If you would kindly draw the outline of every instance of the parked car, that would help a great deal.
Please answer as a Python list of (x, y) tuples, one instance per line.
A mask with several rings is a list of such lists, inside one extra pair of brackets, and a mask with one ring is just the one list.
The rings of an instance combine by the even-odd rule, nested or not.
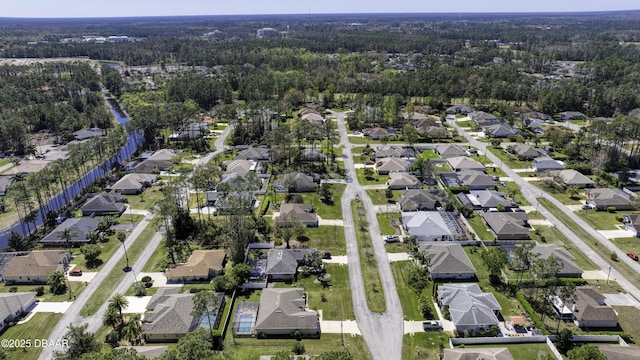
[(582, 211), (583, 210), (587, 210), (592, 209), (591, 205), (585, 204), (581, 206)]
[(395, 235), (389, 235), (391, 236), (386, 236), (382, 239), (387, 243), (394, 243), (399, 241), (399, 237)]
[(424, 321), (423, 323), (423, 327), (424, 331), (440, 331), (444, 328), (442, 328), (442, 323), (439, 321), (434, 320), (430, 321)]
[(639, 259), (638, 255), (634, 253), (630, 252), (627, 252), (627, 256), (628, 256), (632, 259), (636, 261), (640, 260)]
[(81, 276), (83, 273), (81, 269), (74, 269), (69, 272), (70, 277), (71, 276)]

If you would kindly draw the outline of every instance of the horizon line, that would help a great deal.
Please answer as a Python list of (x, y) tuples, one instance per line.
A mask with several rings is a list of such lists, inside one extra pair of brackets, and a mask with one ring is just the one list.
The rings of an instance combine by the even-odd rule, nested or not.
[(237, 16), (241, 17), (246, 16), (308, 16), (313, 15), (317, 16), (328, 15), (489, 15), (493, 14), (498, 15), (549, 15), (572, 14), (595, 14), (610, 13), (633, 12), (640, 12), (640, 8), (635, 9), (599, 10), (574, 10), (558, 11), (485, 11), (463, 12), (448, 12), (444, 11), (428, 12), (405, 12), (401, 11), (395, 12), (353, 12), (355, 13), (341, 12), (313, 13), (283, 13), (230, 14), (183, 14), (161, 15), (125, 15), (103, 16), (86, 16), (64, 17), (52, 17), (38, 16), (34, 17), (12, 16), (0, 16), (0, 20), (41, 20), (106, 19), (148, 18), (212, 17)]

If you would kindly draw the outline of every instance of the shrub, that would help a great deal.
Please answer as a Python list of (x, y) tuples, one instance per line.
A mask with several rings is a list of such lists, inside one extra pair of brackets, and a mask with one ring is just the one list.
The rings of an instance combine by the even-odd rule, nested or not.
[(45, 292), (44, 288), (45, 287), (41, 286), (33, 290), (35, 291), (37, 296), (43, 296)]
[(615, 217), (618, 222), (624, 222), (624, 220), (622, 216), (620, 215), (616, 215), (616, 217)]
[(527, 313), (531, 320), (534, 322), (535, 326), (543, 332), (543, 334), (549, 334), (548, 330), (537, 314), (526, 299), (522, 292), (518, 291), (516, 294), (516, 298), (520, 303), (523, 307), (523, 308)]
[(144, 283), (148, 283), (152, 282), (152, 278), (149, 276), (145, 276), (140, 280)]
[(302, 342), (299, 341), (295, 343), (292, 349), (292, 352), (297, 355), (301, 355), (305, 353), (305, 348)]
[(616, 207), (614, 206), (610, 206), (606, 208), (607, 212), (611, 213), (615, 213), (616, 211)]
[(611, 252), (610, 257), (612, 261), (618, 261), (618, 257), (616, 252)]
[(14, 293), (18, 291), (18, 288), (14, 286), (10, 288), (9, 291), (10, 293)]

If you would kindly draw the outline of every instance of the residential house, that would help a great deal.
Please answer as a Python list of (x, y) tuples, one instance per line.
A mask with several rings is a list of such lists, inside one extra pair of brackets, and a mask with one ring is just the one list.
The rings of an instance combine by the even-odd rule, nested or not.
[(209, 133), (208, 128), (209, 124), (204, 122), (189, 122), (191, 123), (184, 124), (177, 132), (170, 135), (169, 138), (170, 141), (189, 141), (197, 139), (202, 137)]
[(593, 187), (595, 184), (595, 182), (579, 172), (575, 170), (571, 169), (565, 169), (567, 170), (553, 171), (549, 174), (555, 177), (557, 176), (562, 182), (566, 186), (576, 186), (579, 188)]
[(319, 176), (316, 174), (307, 174), (299, 172), (286, 173), (283, 178), (282, 185), (290, 192), (315, 192), (317, 187), (320, 180)]
[(633, 204), (630, 195), (619, 189), (603, 188), (595, 188), (593, 189), (586, 189), (588, 197), (587, 203), (598, 210), (605, 210), (610, 207), (613, 207), (617, 210), (628, 210), (633, 208)]
[(309, 204), (287, 203), (283, 203), (280, 208), (280, 216), (290, 215), (294, 217), (303, 224), (308, 227), (317, 227), (319, 224), (319, 220), (317, 215), (314, 211), (313, 206)]
[(405, 149), (399, 146), (395, 145), (383, 145), (382, 147), (378, 148), (375, 152), (374, 156), (376, 160), (383, 158), (391, 157), (395, 157), (400, 158), (406, 156)]
[(521, 118), (523, 122), (523, 126), (527, 127), (531, 127), (529, 124), (534, 121), (548, 122), (553, 120), (553, 117), (547, 114), (542, 113), (538, 112), (528, 112), (523, 114), (522, 113)]
[(514, 129), (510, 126), (506, 124), (502, 123), (496, 123), (498, 124), (489, 125), (484, 127), (484, 131), (492, 138), (506, 138), (510, 136), (520, 133)]
[(477, 333), (480, 329), (489, 330), (492, 325), (498, 325), (499, 322), (498, 317), (501, 307), (492, 293), (486, 293), (481, 291), (480, 287), (476, 284), (461, 284), (451, 283), (441, 285), (437, 288), (438, 302), (441, 307), (449, 310), (450, 317), (457, 331), (461, 333), (466, 330), (473, 334)]
[(413, 121), (417, 121), (428, 120), (429, 118), (425, 115), (421, 113), (417, 112), (408, 112), (404, 111), (406, 112), (402, 112), (401, 117), (405, 120)]
[(3, 274), (3, 279), (6, 284), (46, 284), (50, 275), (57, 271), (65, 273), (70, 259), (70, 253), (66, 250), (35, 250), (26, 255), (15, 256), (10, 259), (5, 268)]
[(575, 291), (576, 299), (572, 305), (569, 301), (566, 305), (573, 313), (574, 322), (578, 327), (585, 328), (616, 328), (618, 323), (617, 315), (613, 308), (605, 303), (606, 298), (596, 287), (590, 286), (578, 286)]
[(441, 126), (431, 126), (427, 127), (422, 127), (417, 129), (419, 135), (426, 137), (429, 137), (435, 139), (445, 139), (453, 137), (452, 134), (448, 129)]
[(80, 141), (86, 140), (94, 137), (101, 136), (105, 135), (105, 130), (98, 128), (90, 128), (86, 129), (82, 129), (74, 132), (72, 134), (75, 140)]
[(308, 338), (319, 337), (320, 333), (319, 314), (315, 311), (309, 310), (307, 306), (307, 296), (302, 288), (266, 288), (262, 290), (255, 328), (258, 338), (271, 337), (281, 337), (286, 336), (291, 337), (298, 336)]
[(215, 203), (218, 199), (222, 192), (214, 191), (207, 191), (205, 194), (205, 206), (210, 207), (216, 206), (215, 205)]
[(0, 293), (0, 334), (10, 323), (14, 322), (23, 314), (30, 311), (35, 305), (35, 300), (36, 292), (17, 292), (13, 293), (9, 292), (10, 293)]
[(531, 160), (541, 155), (539, 150), (528, 144), (518, 143), (516, 144), (510, 145), (506, 148), (510, 153), (515, 154), (518, 158), (518, 159), (522, 161)]
[(557, 277), (570, 278), (582, 278), (583, 270), (575, 263), (575, 259), (565, 248), (552, 244), (537, 244), (531, 251), (531, 253), (536, 254), (541, 258), (544, 259), (554, 256), (560, 261), (563, 266), (559, 272)]
[[(209, 330), (209, 316), (205, 314), (199, 317), (192, 315), (194, 306), (193, 299), (196, 294), (190, 293), (181, 293), (179, 288), (171, 287), (173, 288), (159, 288), (157, 292), (151, 298), (146, 307), (147, 311), (144, 315), (143, 332), (146, 342), (174, 342), (179, 340), (183, 336), (199, 327), (203, 327)], [(225, 304), (224, 298), (221, 294), (217, 294), (221, 300), (218, 303), (218, 308), (209, 314), (214, 322), (213, 328), (217, 328), (221, 319), (222, 312)]]
[(42, 239), (40, 242), (47, 246), (66, 246), (66, 239), (61, 238), (60, 234), (67, 229), (69, 229), (72, 235), (69, 240), (69, 244), (76, 246), (85, 243), (89, 243), (90, 239), (87, 238), (87, 234), (96, 230), (98, 225), (103, 219), (101, 218), (85, 218), (68, 218)]
[(252, 160), (228, 160), (223, 162), (223, 165), (225, 169), (225, 174), (237, 174), (243, 177), (247, 175), (251, 171), (255, 170), (257, 163)]
[(503, 193), (492, 190), (471, 190), (469, 194), (460, 193), (457, 195), (462, 204), (477, 210), (487, 210), (493, 208), (497, 208), (499, 204), (506, 208), (510, 208), (514, 205), (509, 200), (505, 199)]
[(301, 151), (301, 158), (306, 161), (325, 161), (327, 160), (327, 156), (320, 152), (314, 149), (313, 149), (306, 148)]
[(422, 189), (422, 182), (413, 175), (406, 172), (394, 172), (389, 174), (389, 179), (386, 184), (393, 190), (411, 189)]
[(255, 200), (251, 191), (236, 191), (222, 192), (218, 191), (218, 197), (214, 204), (217, 212), (225, 214), (232, 213), (250, 213), (255, 203)]
[(155, 359), (160, 358), (169, 350), (169, 346), (159, 346), (143, 345), (138, 346), (119, 346), (113, 349), (134, 349), (138, 356), (142, 356), (146, 359)]
[(471, 106), (465, 105), (453, 105), (445, 110), (446, 114), (454, 115), (461, 114), (468, 114), (474, 111), (474, 110)]
[(495, 187), (495, 181), (490, 177), (481, 171), (473, 170), (463, 170), (456, 173), (458, 181), (461, 186), (468, 186), (470, 190), (485, 190)]
[(605, 346), (597, 346), (601, 353), (609, 360), (640, 360), (640, 352), (637, 347), (633, 346), (628, 346), (624, 347), (617, 345)]
[(466, 156), (459, 156), (457, 157), (451, 157), (446, 159), (448, 163), (454, 171), (469, 170), (475, 170), (483, 172), (485, 171), (485, 166), (481, 163), (470, 158)]
[(402, 212), (417, 211), (431, 210), (435, 210), (439, 203), (439, 198), (433, 194), (428, 190), (408, 189), (399, 197), (398, 202), (400, 206)]
[(466, 279), (473, 279), (476, 274), (476, 270), (460, 244), (456, 243), (421, 243), (419, 246), (420, 251), (425, 253), (428, 259), (428, 269), (431, 276), (432, 280), (453, 279), (459, 280)]
[(545, 171), (561, 170), (565, 168), (565, 166), (563, 162), (546, 157), (539, 157), (533, 159), (532, 169), (538, 173), (547, 172)]
[(627, 230), (632, 232), (636, 237), (640, 237), (640, 214), (633, 214), (629, 215), (624, 215)]
[(168, 282), (177, 282), (182, 283), (207, 281), (216, 276), (223, 270), (226, 262), (226, 254), (224, 250), (194, 250), (186, 263), (177, 265), (166, 270), (165, 275)]
[(484, 221), (487, 225), (495, 234), (497, 240), (525, 240), (529, 239), (529, 232), (531, 229), (528, 223), (528, 217), (526, 213), (522, 212), (489, 212), (481, 214)]
[(155, 170), (163, 171), (169, 169), (174, 163), (174, 159), (177, 151), (170, 149), (162, 149), (155, 152), (145, 160), (142, 161), (133, 168), (136, 173), (150, 173)]
[(234, 160), (243, 160), (264, 161), (270, 161), (270, 155), (269, 151), (266, 147), (260, 146), (258, 147), (249, 147), (238, 152), (238, 153), (234, 158)]
[(484, 129), (487, 126), (495, 125), (500, 123), (499, 118), (495, 115), (481, 111), (475, 111), (468, 114), (469, 118), (477, 124), (477, 126)]
[(322, 127), (325, 121), (325, 120), (320, 114), (311, 112), (305, 114), (301, 116), (301, 119), (307, 121), (311, 124), (318, 127)]
[(440, 211), (415, 211), (411, 212), (401, 212), (404, 229), (411, 235), (416, 237), (417, 241), (443, 241), (466, 240), (466, 235), (464, 231), (457, 221), (454, 215), (448, 212)]
[(86, 204), (81, 207), (82, 216), (103, 216), (113, 214), (121, 215), (126, 209), (124, 202), (125, 200), (121, 194), (99, 194), (87, 200)]
[(583, 113), (574, 111), (566, 111), (565, 112), (561, 112), (560, 111), (559, 116), (562, 121), (579, 120), (583, 120), (587, 118), (586, 117)]
[(375, 127), (376, 128), (366, 128), (362, 130), (363, 135), (369, 137), (374, 140), (379, 140), (383, 138), (395, 139), (397, 136), (397, 132), (395, 129)]
[(141, 194), (144, 190), (146, 188), (150, 186), (157, 181), (157, 176), (153, 174), (139, 173), (129, 173), (131, 174), (126, 174), (110, 187), (110, 190), (115, 193), (123, 195), (130, 195)]
[(438, 145), (434, 147), (434, 151), (442, 158), (446, 159), (456, 157), (462, 157), (467, 156), (466, 152), (460, 145), (454, 144), (441, 144), (443, 145)]
[(380, 175), (386, 175), (393, 172), (405, 172), (409, 171), (410, 164), (407, 160), (400, 158), (384, 158), (377, 161), (375, 166), (376, 172)]
[(444, 356), (443, 360), (515, 360), (508, 348), (455, 348), (453, 349), (444, 349)]
[(301, 249), (271, 249), (268, 254), (265, 272), (269, 280), (276, 281), (285, 281), (296, 279), (298, 266), (302, 264), (306, 255), (318, 251), (316, 249), (299, 248)]

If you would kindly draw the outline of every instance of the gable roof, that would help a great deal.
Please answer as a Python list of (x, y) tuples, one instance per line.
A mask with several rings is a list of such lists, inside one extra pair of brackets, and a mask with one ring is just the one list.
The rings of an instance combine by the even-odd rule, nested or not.
[(58, 270), (63, 270), (65, 260), (64, 259), (70, 256), (69, 251), (65, 250), (35, 250), (26, 255), (12, 257), (7, 264), (3, 273), (4, 277), (27, 276), (37, 277), (38, 276), (45, 277)]
[(525, 227), (525, 223), (528, 219), (528, 216), (523, 212), (513, 213), (515, 212), (495, 212), (491, 213), (484, 213), (481, 215), (485, 221), (497, 235), (529, 235), (529, 228)]
[(439, 199), (427, 190), (417, 189), (408, 189), (399, 197), (398, 202), (400, 206), (403, 211), (407, 211), (404, 209), (417, 209), (418, 205), (422, 204), (428, 208), (435, 209), (436, 203), (439, 202)]
[(564, 169), (565, 165), (559, 161), (552, 159), (548, 157), (539, 157), (533, 159), (534, 162), (532, 167), (535, 167), (536, 171), (559, 170)]
[(493, 137), (506, 137), (517, 134), (517, 131), (512, 128), (512, 127), (503, 123), (498, 123), (496, 124), (490, 125), (485, 127), (485, 130), (489, 132), (489, 134)]
[(421, 186), (421, 182), (414, 175), (404, 172), (393, 172), (389, 174), (390, 177), (388, 181), (388, 186), (401, 187), (408, 187)]
[(410, 165), (408, 161), (404, 159), (400, 158), (383, 158), (378, 160), (376, 164), (376, 168), (378, 171), (399, 172), (408, 171)]
[(447, 158), (447, 161), (452, 168), (457, 171), (464, 169), (468, 169), (475, 170), (484, 171), (485, 166), (479, 162), (472, 159), (466, 156), (459, 156)]
[(536, 157), (540, 155), (540, 153), (537, 149), (530, 145), (528, 144), (519, 143), (515, 144), (510, 146), (510, 147), (517, 155), (524, 156), (532, 158)]
[(264, 272), (269, 275), (291, 275), (295, 274), (299, 263), (303, 260), (305, 255), (317, 251), (316, 249), (303, 249), (270, 249), (267, 259), (267, 264)]
[(560, 177), (563, 182), (567, 185), (580, 185), (584, 184), (589, 185), (594, 185), (595, 182), (579, 172), (575, 170), (571, 169), (562, 170), (553, 172), (552, 171), (552, 175)]
[(303, 289), (299, 288), (264, 288), (261, 293), (260, 304), (255, 326), (256, 331), (278, 329), (310, 329), (317, 328), (318, 324), (318, 312), (306, 310), (306, 297)]
[(147, 184), (154, 183), (157, 179), (156, 175), (151, 174), (139, 173), (130, 173), (125, 175), (110, 187), (112, 191), (123, 190), (123, 191), (130, 190), (141, 190)]
[(98, 225), (103, 220), (100, 218), (68, 218), (61, 224), (58, 226), (40, 241), (43, 243), (58, 243), (67, 241), (61, 238), (57, 235), (66, 229), (70, 229), (73, 234), (71, 237), (70, 242), (90, 242), (86, 237), (86, 234), (91, 231), (95, 231)]
[(442, 273), (446, 274), (457, 273), (475, 273), (476, 271), (473, 265), (460, 244), (456, 243), (421, 243), (419, 246), (420, 250), (427, 254), (429, 258), (428, 268), (430, 273)]
[(472, 205), (477, 206), (484, 208), (494, 208), (501, 204), (506, 207), (510, 207), (512, 206), (511, 202), (503, 197), (503, 193), (498, 192), (494, 190), (472, 190), (465, 196), (468, 198)]
[(293, 214), (298, 220), (304, 223), (309, 222), (315, 222), (318, 220), (317, 213), (313, 212), (313, 206), (310, 204), (286, 203), (281, 205), (280, 212), (280, 216), (289, 214)]
[(176, 151), (171, 149), (162, 149), (157, 151), (156, 151), (145, 160), (141, 162), (134, 167), (134, 171), (138, 173), (148, 173), (155, 169), (163, 170), (173, 165), (173, 160), (176, 154)]
[(101, 212), (114, 212), (121, 213), (125, 210), (124, 197), (119, 194), (99, 194), (89, 200), (86, 204), (81, 207), (81, 211), (84, 213)]
[(442, 157), (450, 157), (467, 156), (467, 154), (465, 150), (459, 145), (455, 144), (442, 144), (434, 147), (434, 150)]
[(455, 348), (453, 349), (444, 349), (444, 360), (514, 360), (508, 348)]
[(475, 170), (463, 170), (457, 173), (457, 177), (462, 184), (473, 187), (477, 187), (481, 186), (490, 187), (495, 186), (495, 181), (490, 177), (483, 172)]
[(405, 151), (402, 147), (395, 145), (384, 145), (376, 150), (375, 153), (375, 158), (396, 157), (401, 157), (405, 156)]
[(25, 306), (29, 303), (35, 300), (36, 292), (18, 292), (14, 293), (0, 293), (0, 322), (10, 317), (15, 316), (16, 313), (21, 312), (28, 310)]
[(475, 111), (468, 114), (468, 115), (471, 119), (472, 120), (479, 124), (482, 123), (487, 125), (493, 123), (497, 123), (499, 122), (499, 118), (495, 115), (490, 113), (488, 113), (481, 111)]
[(179, 294), (177, 288), (160, 288), (152, 297), (146, 308), (152, 310), (147, 312), (144, 317), (143, 332), (146, 334), (185, 334), (195, 328), (196, 322), (194, 317), (191, 313), (194, 306), (193, 299), (195, 295), (190, 293)]
[(486, 293), (482, 292), (477, 284), (464, 284), (450, 283), (439, 286), (437, 291), (439, 300), (442, 305), (448, 307), (452, 321), (457, 326), (475, 326), (495, 324), (499, 322), (497, 317), (493, 311), (500, 311), (501, 307), (492, 293)]
[(318, 186), (314, 180), (313, 176), (304, 173), (298, 172), (292, 172), (290, 173), (286, 173), (283, 178), (283, 182), (286, 183), (290, 182), (294, 183), (294, 188), (312, 188)]
[(166, 277), (189, 277), (208, 278), (212, 270), (213, 271), (222, 271), (226, 256), (225, 250), (194, 250), (185, 264), (179, 265), (166, 271)]
[(99, 136), (103, 136), (104, 134), (104, 130), (99, 128), (89, 128), (87, 129), (83, 129), (73, 132), (72, 135), (74, 136), (75, 140), (79, 140), (79, 141), (88, 139), (94, 137)]
[(256, 162), (252, 160), (228, 160), (223, 162), (223, 164), (226, 168), (225, 174), (231, 174), (235, 173), (243, 177), (247, 175), (250, 171), (254, 170), (256, 166)]
[(234, 158), (234, 160), (268, 160), (270, 156), (269, 151), (266, 147), (250, 147), (243, 150), (238, 153)]

